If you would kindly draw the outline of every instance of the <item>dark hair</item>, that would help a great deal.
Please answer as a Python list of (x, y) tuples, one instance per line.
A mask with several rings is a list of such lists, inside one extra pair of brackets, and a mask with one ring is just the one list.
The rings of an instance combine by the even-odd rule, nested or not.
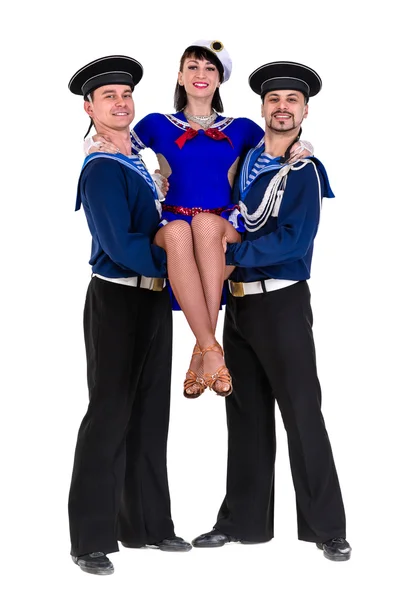
[[(94, 127), (94, 123), (91, 117), (90, 118), (90, 123), (88, 129), (85, 134), (83, 139), (85, 140), (91, 130), (92, 127)], [(92, 101), (94, 91), (92, 91), (84, 95), (84, 101)]]
[[(181, 57), (179, 70), (182, 72), (184, 63), (187, 58), (195, 58), (199, 60), (204, 59), (212, 63), (218, 70), (221, 84), (223, 81), (223, 66), (219, 59), (215, 55), (214, 53), (204, 48), (196, 46), (189, 46), (185, 51)], [(174, 95), (174, 105), (177, 112), (183, 110), (187, 103), (187, 96), (185, 88), (177, 82)], [(219, 91), (219, 87), (215, 91), (212, 101), (212, 108), (219, 113), (223, 112), (223, 106)]]

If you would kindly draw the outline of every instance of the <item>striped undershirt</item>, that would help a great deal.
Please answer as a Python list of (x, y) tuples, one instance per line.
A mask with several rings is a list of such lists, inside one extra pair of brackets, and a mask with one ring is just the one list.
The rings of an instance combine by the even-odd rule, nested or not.
[(245, 187), (248, 187), (250, 184), (260, 172), (264, 168), (275, 158), (266, 153), (264, 151), (257, 160), (252, 169), (246, 181)]

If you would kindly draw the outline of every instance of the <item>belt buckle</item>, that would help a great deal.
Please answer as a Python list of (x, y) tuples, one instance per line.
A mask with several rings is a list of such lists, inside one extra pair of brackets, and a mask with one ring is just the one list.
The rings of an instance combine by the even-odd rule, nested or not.
[(244, 297), (245, 293), (244, 286), (243, 282), (239, 282), (231, 281), (230, 280), (231, 292), (234, 297)]
[(152, 291), (160, 292), (163, 291), (164, 283), (164, 279), (160, 278), (154, 278), (153, 281), (152, 287)]

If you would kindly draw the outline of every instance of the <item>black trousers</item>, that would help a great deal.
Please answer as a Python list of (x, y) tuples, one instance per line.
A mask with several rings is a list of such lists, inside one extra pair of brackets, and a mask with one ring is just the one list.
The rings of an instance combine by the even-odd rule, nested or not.
[(224, 325), (224, 344), (227, 365), (232, 375), (234, 392), (226, 399), (227, 419), (229, 436), (227, 490), (215, 527), (223, 532), (248, 541), (261, 542), (270, 540), (274, 534), (274, 468), (276, 444), (274, 410), (276, 399), (287, 434), (291, 469), (296, 495), (298, 538), (305, 541), (322, 542), (334, 537), (345, 537), (345, 516), (341, 493), (331, 448), (321, 411), (321, 393), (317, 374), (309, 290), (307, 283), (303, 281), (280, 290), (237, 298), (229, 294)]
[(89, 405), (78, 434), (69, 499), (69, 511), (71, 542), (71, 554), (78, 556), (96, 551), (107, 553), (119, 550), (117, 540), (138, 545), (153, 543), (175, 534), (171, 518), (166, 463), (166, 449), (169, 419), (172, 342), (172, 315), (168, 291), (157, 292), (118, 284), (93, 277), (89, 285), (84, 312), (84, 325), (89, 395)]

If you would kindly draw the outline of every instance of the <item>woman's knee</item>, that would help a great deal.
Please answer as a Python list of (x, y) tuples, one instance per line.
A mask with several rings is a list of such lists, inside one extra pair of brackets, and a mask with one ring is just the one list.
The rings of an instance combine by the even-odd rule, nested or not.
[(192, 237), (192, 234), (190, 224), (183, 220), (176, 220), (168, 223), (159, 230), (156, 236), (155, 241), (157, 243), (161, 242), (164, 246), (169, 243), (173, 243), (178, 240), (190, 238)]
[(197, 237), (203, 236), (209, 239), (216, 237), (222, 237), (224, 232), (224, 220), (219, 216), (214, 214), (201, 212), (203, 213), (199, 213), (193, 217), (191, 225), (193, 231), (193, 235)]
[(189, 223), (183, 220), (179, 219), (178, 219), (168, 223), (165, 227), (167, 231), (171, 234), (175, 235), (179, 235), (183, 233), (189, 234), (191, 232), (191, 228)]
[(189, 224), (185, 221), (179, 219), (175, 221), (172, 221), (163, 227), (164, 230), (163, 239), (164, 248), (169, 249), (179, 247), (183, 245), (186, 247), (194, 245), (193, 244), (192, 230)]

